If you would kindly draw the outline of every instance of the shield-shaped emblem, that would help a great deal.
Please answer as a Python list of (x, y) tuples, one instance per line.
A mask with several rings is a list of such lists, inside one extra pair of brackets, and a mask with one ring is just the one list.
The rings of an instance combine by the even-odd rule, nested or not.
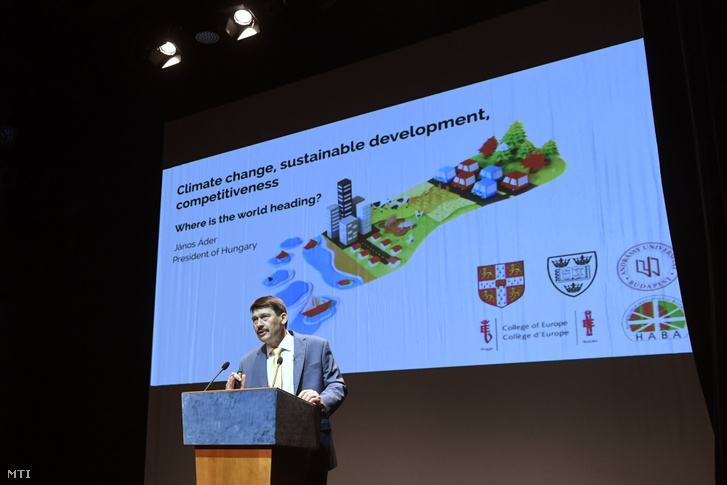
[(525, 287), (524, 282), (524, 261), (504, 263), (478, 267), (478, 292), (481, 300), (488, 304), (502, 308), (514, 302), (523, 296)]
[(549, 277), (553, 285), (562, 293), (571, 297), (575, 297), (581, 294), (587, 290), (595, 278), (597, 269), (597, 256), (595, 251), (550, 257), (547, 261)]

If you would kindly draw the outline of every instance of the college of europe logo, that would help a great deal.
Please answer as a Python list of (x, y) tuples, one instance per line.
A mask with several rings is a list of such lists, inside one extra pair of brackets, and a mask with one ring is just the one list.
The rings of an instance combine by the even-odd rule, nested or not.
[(524, 281), (524, 261), (515, 262), (496, 264), (478, 267), (477, 271), (478, 275), (478, 293), (481, 300), (487, 304), (503, 308), (516, 301), (523, 296), (525, 288)]
[(586, 291), (594, 280), (597, 269), (597, 256), (595, 251), (549, 257), (547, 261), (548, 273), (552, 284), (562, 293), (571, 297), (575, 297)]

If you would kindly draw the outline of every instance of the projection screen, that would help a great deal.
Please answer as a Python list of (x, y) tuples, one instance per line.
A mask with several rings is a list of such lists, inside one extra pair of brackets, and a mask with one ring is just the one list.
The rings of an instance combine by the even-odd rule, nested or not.
[(243, 326), (250, 302), (265, 293), (280, 296), (288, 307), (291, 330), (328, 338), (347, 373), (691, 352), (664, 204), (643, 43), (636, 40), (351, 118), (165, 170), (163, 178), (152, 373), (152, 386), (204, 382), (212, 370), (258, 344), (255, 334)]

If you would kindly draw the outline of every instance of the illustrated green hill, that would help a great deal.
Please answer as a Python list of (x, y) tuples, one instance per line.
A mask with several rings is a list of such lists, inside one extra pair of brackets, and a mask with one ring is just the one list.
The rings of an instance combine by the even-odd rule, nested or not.
[[(338, 244), (325, 238), (327, 245), (335, 253), (334, 264), (338, 270), (361, 277), (367, 283), (396, 271), (408, 262), (419, 246), (435, 229), (464, 214), (484, 206), (524, 194), (562, 175), (568, 164), (561, 158), (556, 142), (551, 139), (539, 148), (528, 139), (523, 124), (516, 120), (499, 142), (494, 136), (487, 140), (471, 159), (477, 161), (480, 169), (495, 166), (501, 167), (505, 176), (516, 171), (528, 174), (529, 185), (527, 190), (509, 193), (499, 188), (497, 194), (484, 199), (465, 191), (453, 188), (451, 184), (431, 180), (423, 182), (407, 190), (388, 202), (372, 208), (372, 223), (374, 230), (362, 240), (358, 241), (361, 247), (355, 251), (352, 245), (344, 249)], [(386, 255), (374, 264), (373, 255), (361, 258), (361, 253), (371, 243)]]

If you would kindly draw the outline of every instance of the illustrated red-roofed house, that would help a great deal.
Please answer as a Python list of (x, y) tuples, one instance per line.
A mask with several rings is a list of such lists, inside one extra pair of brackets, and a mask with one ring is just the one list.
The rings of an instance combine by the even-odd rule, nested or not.
[(381, 245), (382, 248), (385, 248), (391, 245), (392, 241), (391, 240), (387, 238), (388, 239), (383, 240), (380, 245)]
[(476, 182), (476, 172), (472, 172), (458, 171), (456, 176), (451, 185), (462, 190), (466, 190), (472, 187)]
[(397, 245), (392, 248), (391, 249), (391, 254), (395, 255), (401, 252), (403, 248), (402, 247), (401, 245)]
[(362, 246), (361, 245), (360, 243), (354, 243), (350, 248), (352, 252), (356, 253), (356, 252), (360, 251)]
[(394, 267), (399, 265), (401, 263), (401, 259), (395, 256), (392, 256), (387, 260), (390, 265), (394, 266)]
[(477, 161), (469, 159), (460, 163), (456, 168), (458, 172), (463, 171), (461, 172), (475, 173), (479, 173), (480, 167)]
[(501, 184), (503, 188), (513, 191), (519, 190), (527, 186), (529, 182), (527, 174), (523, 172), (519, 171), (513, 171), (508, 174), (502, 179)]
[(364, 259), (368, 257), (370, 253), (370, 251), (366, 249), (364, 249), (359, 253), (359, 257), (360, 259)]
[(380, 258), (376, 256), (375, 256), (368, 260), (368, 264), (373, 267), (374, 266), (380, 263)]
[(373, 241), (378, 241), (382, 237), (381, 233), (377, 232), (373, 234), (372, 233), (371, 237)]

